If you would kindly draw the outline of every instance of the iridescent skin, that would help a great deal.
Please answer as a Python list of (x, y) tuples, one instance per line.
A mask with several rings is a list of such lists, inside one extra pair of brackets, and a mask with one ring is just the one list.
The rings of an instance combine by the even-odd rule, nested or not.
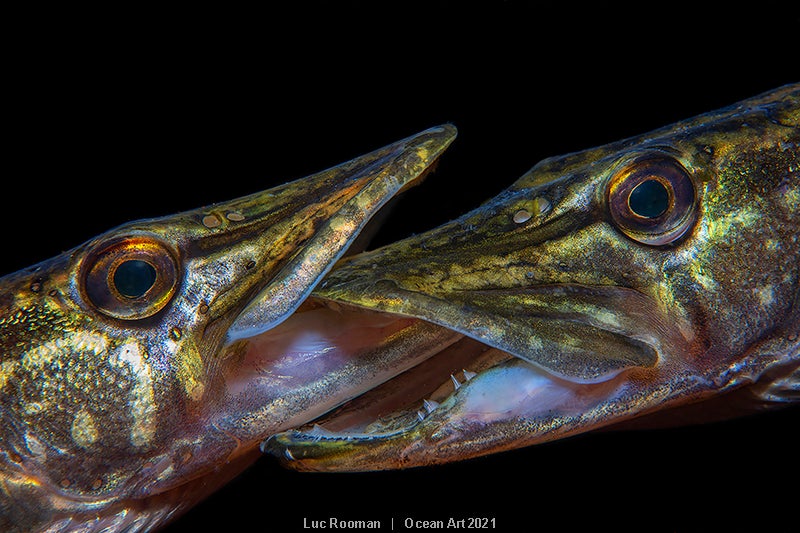
[[(789, 85), (721, 110), (613, 144), (542, 161), (507, 190), (470, 213), (437, 229), (350, 259), (335, 269), (314, 294), (319, 298), (426, 320), (486, 343), (495, 360), (473, 376), (454, 365), (448, 397), (419, 411), (419, 421), (374, 432), (325, 432), (309, 427), (275, 436), (264, 447), (292, 468), (304, 470), (375, 470), (443, 463), (557, 439), (650, 414), (651, 419), (671, 408), (693, 406), (698, 419), (714, 419), (797, 401), (800, 384), (800, 130), (800, 85)], [(659, 180), (679, 174), (696, 194), (685, 196), (676, 188), (670, 200), (675, 219), (668, 222), (629, 216), (630, 199), (622, 193), (639, 170)], [(528, 395), (547, 387), (549, 392), (540, 411)], [(322, 428), (336, 421), (335, 416), (317, 421)]]
[[(298, 404), (279, 405), (282, 395), (303, 394), (302, 386), (288, 391), (238, 394), (226, 387), (226, 379), (239, 369), (249, 341), (288, 317), (355, 238), (371, 215), (395, 194), (414, 183), (456, 134), (451, 126), (432, 129), (313, 176), (243, 198), (176, 215), (125, 224), (59, 256), (0, 279), (0, 531), (139, 531), (153, 528), (178, 515), (231, 478), (254, 459), (257, 442), (304, 414)], [(114, 273), (120, 262), (136, 258), (153, 265), (157, 277), (151, 288), (140, 296), (121, 296)]]

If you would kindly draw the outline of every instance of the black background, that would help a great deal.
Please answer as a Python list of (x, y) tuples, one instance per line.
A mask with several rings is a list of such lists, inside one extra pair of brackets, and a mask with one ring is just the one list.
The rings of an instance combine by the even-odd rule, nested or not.
[[(796, 34), (800, 18), (763, 1), (743, 11), (721, 6), (701, 12), (691, 5), (625, 6), (509, 2), (477, 3), (467, 8), (457, 3), (297, 3), (293, 11), (71, 12), (27, 15), (15, 21), (20, 30), (8, 49), (5, 75), (2, 219), (3, 272), (11, 272), (66, 250), (109, 228), (132, 219), (162, 215), (240, 196), (318, 171), (437, 124), (449, 122), (459, 127), (459, 137), (445, 154), (436, 173), (401, 201), (375, 241), (380, 245), (449, 220), (501, 191), (540, 159), (613, 141), (726, 105), (798, 79)], [(782, 530), (797, 512), (797, 408), (729, 422), (670, 430), (599, 433), (453, 465), (400, 472), (326, 475), (286, 472), (267, 457), (166, 530), (171, 531), (297, 531), (305, 518), (380, 519), (436, 519), (493, 516), (500, 531), (691, 530)]]

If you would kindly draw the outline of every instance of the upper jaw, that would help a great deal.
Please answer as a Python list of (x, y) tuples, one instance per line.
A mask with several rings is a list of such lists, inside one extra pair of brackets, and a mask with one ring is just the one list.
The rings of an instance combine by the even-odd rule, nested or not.
[[(280, 223), (293, 233), (297, 231), (298, 224), (311, 226), (304, 232), (308, 237), (297, 244), (288, 238), (279, 239), (280, 244), (294, 249), (290, 255), (284, 254), (285, 260), (274, 266), (269, 281), (250, 297), (227, 330), (227, 342), (251, 337), (270, 330), (294, 312), (333, 265), (350, 247), (370, 220), (386, 203), (403, 190), (419, 182), (456, 136), (455, 127), (443, 125), (422, 132), (296, 183), (299, 203), (314, 208), (306, 220), (296, 221), (292, 216)], [(324, 186), (309, 199), (307, 189), (317, 189), (319, 184), (333, 184), (332, 189)]]
[(604, 180), (601, 176), (581, 181), (567, 177), (528, 187), (524, 176), (512, 189), (463, 217), (426, 233), (345, 260), (313, 291), (314, 298), (419, 319), (456, 331), (526, 361), (559, 378), (583, 384), (604, 381), (629, 368), (652, 368), (667, 354), (688, 354), (694, 350), (694, 331), (685, 316), (670, 314), (670, 309), (659, 300), (657, 275), (648, 278), (647, 254), (642, 254), (606, 222), (601, 196)]
[(187, 279), (190, 284), (204, 285), (208, 316), (220, 322), (225, 344), (255, 336), (274, 327), (292, 314), (335, 263), (350, 247), (373, 216), (390, 200), (406, 189), (419, 183), (456, 136), (456, 129), (449, 124), (429, 129), (313, 175), (255, 194), (171, 217), (163, 223), (165, 240), (177, 242), (186, 260)]

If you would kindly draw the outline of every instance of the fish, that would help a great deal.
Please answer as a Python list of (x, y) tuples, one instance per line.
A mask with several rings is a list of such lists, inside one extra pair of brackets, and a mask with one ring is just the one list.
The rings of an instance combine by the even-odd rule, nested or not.
[[(368, 223), (391, 199), (420, 182), (457, 133), (452, 125), (435, 127), (316, 174), (237, 199), (186, 212), (123, 224), (51, 259), (0, 278), (0, 531), (148, 531), (165, 525), (239, 473), (259, 456), (258, 443), (269, 435), (308, 421), (375, 384), (374, 365), (383, 364), (385, 373), (410, 363), (383, 344), (382, 336), (397, 323), (374, 315), (355, 320), (360, 327), (382, 332), (366, 346), (348, 343), (349, 349), (365, 352), (356, 362), (314, 343), (319, 330), (331, 332), (304, 303), (312, 289), (368, 228)], [(346, 390), (337, 385), (340, 372), (347, 373)], [(294, 327), (304, 330), (301, 340), (290, 334)], [(303, 316), (301, 323), (291, 320), (295, 312)]]
[(310, 296), (342, 314), (342, 322), (360, 310), (436, 325), (426, 335), (440, 335), (439, 349), (420, 364), (307, 425), (271, 436), (261, 447), (288, 468), (302, 471), (353, 472), (413, 468), (466, 460), (608, 428), (661, 427), (671, 424), (700, 423), (796, 404), (800, 396), (800, 84), (789, 84), (730, 106), (617, 142), (541, 161), (506, 190), (465, 215), (430, 231), (342, 260)]

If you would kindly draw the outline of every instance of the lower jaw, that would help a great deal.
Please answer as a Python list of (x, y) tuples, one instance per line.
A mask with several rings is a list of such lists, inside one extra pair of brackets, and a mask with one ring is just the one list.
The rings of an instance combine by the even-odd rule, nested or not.
[(576, 416), (614, 398), (625, 389), (630, 376), (626, 371), (599, 383), (574, 383), (552, 375), (523, 360), (469, 338), (464, 338), (424, 362), (300, 428), (301, 432), (328, 438), (376, 437), (409, 432), (431, 421), (435, 426), (443, 419), (451, 426), (463, 425), (477, 427), (523, 419), (530, 420)]

